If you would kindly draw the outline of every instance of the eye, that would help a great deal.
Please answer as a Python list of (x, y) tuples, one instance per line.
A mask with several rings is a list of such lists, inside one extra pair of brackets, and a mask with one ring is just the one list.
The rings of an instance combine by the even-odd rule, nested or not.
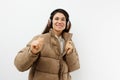
[(64, 21), (67, 19), (63, 18), (60, 20)]
[(58, 16), (57, 18), (56, 16), (55, 20), (59, 20)]

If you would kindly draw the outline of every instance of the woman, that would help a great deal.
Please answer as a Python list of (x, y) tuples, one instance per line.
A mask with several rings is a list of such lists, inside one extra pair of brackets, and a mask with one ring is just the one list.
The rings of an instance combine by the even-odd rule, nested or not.
[(15, 58), (14, 63), (18, 70), (21, 71), (25, 71), (29, 69), (30, 67), (29, 78), (28, 80), (71, 80), (71, 77), (69, 73), (80, 68), (80, 66), (77, 52), (71, 38), (72, 36), (72, 35), (69, 31), (71, 27), (71, 23), (69, 19), (69, 15), (65, 10), (61, 9), (56, 9), (51, 13), (50, 18), (46, 27), (42, 34), (35, 36), (27, 45), (27, 46), (20, 51), (19, 52)]

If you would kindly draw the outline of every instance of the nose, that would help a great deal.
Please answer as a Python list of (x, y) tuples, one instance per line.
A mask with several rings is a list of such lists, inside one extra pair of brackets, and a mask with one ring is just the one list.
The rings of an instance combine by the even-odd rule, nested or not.
[(58, 23), (62, 23), (62, 21), (60, 20), (58, 20)]

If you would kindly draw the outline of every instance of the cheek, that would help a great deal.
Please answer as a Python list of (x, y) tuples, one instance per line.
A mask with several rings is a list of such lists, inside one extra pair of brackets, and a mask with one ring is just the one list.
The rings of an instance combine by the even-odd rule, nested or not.
[(66, 23), (64, 23), (64, 27), (66, 27)]
[(56, 25), (56, 21), (54, 21), (53, 20), (52, 25)]

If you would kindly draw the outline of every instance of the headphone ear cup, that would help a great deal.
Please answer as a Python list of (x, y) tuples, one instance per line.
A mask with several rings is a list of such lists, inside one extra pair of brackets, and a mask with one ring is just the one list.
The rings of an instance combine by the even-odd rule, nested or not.
[(48, 26), (52, 25), (51, 24), (51, 20), (49, 18), (48, 22)]
[(67, 28), (65, 29), (69, 29), (70, 25), (70, 22), (68, 20), (67, 24)]

